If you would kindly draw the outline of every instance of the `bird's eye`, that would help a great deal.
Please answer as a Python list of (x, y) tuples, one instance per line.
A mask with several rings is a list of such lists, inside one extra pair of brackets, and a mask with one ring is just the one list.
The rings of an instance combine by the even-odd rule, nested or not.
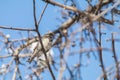
[(50, 36), (50, 38), (53, 38), (53, 36)]

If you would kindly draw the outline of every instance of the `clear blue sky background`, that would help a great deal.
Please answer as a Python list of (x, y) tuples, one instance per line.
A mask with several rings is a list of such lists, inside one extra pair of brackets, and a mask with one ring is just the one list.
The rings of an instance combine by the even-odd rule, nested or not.
[[(32, 0), (1, 0), (0, 3), (0, 26), (16, 27), (23, 28), (34, 28), (33, 11)], [(44, 34), (46, 31), (53, 30), (59, 27), (59, 25), (63, 22), (60, 22), (56, 19), (61, 17), (60, 16), (59, 10), (60, 8), (49, 5), (46, 11), (40, 24), (40, 29), (39, 29), (41, 34)], [(81, 68), (81, 72), (83, 80), (96, 80), (99, 75), (100, 77), (101, 72), (101, 68), (99, 67), (100, 63), (99, 65), (98, 55), (96, 60), (93, 56), (93, 55), (90, 56), (92, 57), (88, 60), (88, 58), (84, 56), (83, 59), (83, 64), (87, 64), (87, 61), (91, 61), (90, 62), (90, 63), (87, 67), (83, 67)], [(110, 35), (110, 31), (117, 31), (119, 32), (117, 28), (114, 28), (113, 30), (113, 26), (108, 26), (110, 27), (106, 27), (105, 32), (106, 30), (107, 34), (102, 36), (104, 37), (102, 41), (103, 41), (103, 46), (106, 47), (111, 47), (111, 43), (109, 42), (106, 43), (106, 39), (111, 37)], [(105, 52), (104, 50), (103, 54), (106, 68), (107, 66), (113, 65), (114, 61), (112, 57), (112, 53), (110, 52)], [(9, 30), (0, 29), (0, 32), (4, 32), (6, 34), (10, 34), (12, 39), (13, 38), (16, 39), (22, 37), (19, 35), (19, 31), (15, 31)], [(37, 5), (37, 18), (40, 15), (41, 11), (45, 5), (45, 3), (40, 0), (37, 0), (36, 7)], [(68, 59), (70, 63), (68, 64), (71, 65), (75, 61), (78, 62), (77, 57), (77, 56), (72, 56)], [(120, 43), (116, 43), (117, 47), (116, 49), (118, 53), (120, 52), (119, 47), (120, 47)], [(50, 74), (46, 73), (48, 74), (44, 74), (42, 75), (47, 75), (45, 80), (50, 80)], [(81, 4), (79, 9), (82, 9), (86, 7), (85, 3), (84, 5)], [(27, 35), (27, 33), (26, 32), (22, 32), (23, 36), (26, 37)], [(25, 76), (24, 70), (21, 69), (23, 75)], [(10, 75), (5, 78), (11, 78), (11, 75)], [(55, 0), (58, 1), (62, 2), (62, 0)], [(83, 0), (80, 2), (84, 3)], [(87, 47), (87, 44), (84, 45)], [(0, 63), (0, 65), (2, 64), (4, 63)], [(117, 34), (116, 38), (118, 36)], [(58, 76), (57, 73), (56, 76)], [(78, 2), (77, 0), (75, 1)], [(56, 52), (57, 54), (57, 49)], [(119, 55), (120, 57), (120, 54), (118, 54)], [(74, 61), (73, 58), (74, 57)]]

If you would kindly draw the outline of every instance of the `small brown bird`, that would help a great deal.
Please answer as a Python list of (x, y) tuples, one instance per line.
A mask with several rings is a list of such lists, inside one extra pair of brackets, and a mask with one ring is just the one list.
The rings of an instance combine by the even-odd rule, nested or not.
[[(45, 34), (42, 38), (42, 42), (46, 53), (50, 50), (52, 46), (53, 34), (51, 33), (47, 34)], [(40, 56), (44, 54), (42, 50), (42, 47), (40, 43), (38, 42), (32, 44), (36, 44), (32, 54), (30, 58), (29, 57), (28, 61), (30, 64), (35, 57), (39, 58)]]

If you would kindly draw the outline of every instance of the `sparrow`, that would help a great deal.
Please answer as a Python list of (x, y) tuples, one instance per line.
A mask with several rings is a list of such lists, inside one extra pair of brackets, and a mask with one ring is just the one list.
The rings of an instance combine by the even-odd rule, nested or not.
[[(54, 33), (47, 33), (49, 34), (45, 34), (44, 37), (43, 35), (41, 39), (46, 53), (52, 48), (53, 34)], [(44, 55), (41, 44), (40, 42), (37, 42), (32, 44), (36, 44), (36, 45), (31, 56), (28, 60), (29, 63), (31, 63), (36, 56), (38, 58), (43, 55), (44, 57)]]

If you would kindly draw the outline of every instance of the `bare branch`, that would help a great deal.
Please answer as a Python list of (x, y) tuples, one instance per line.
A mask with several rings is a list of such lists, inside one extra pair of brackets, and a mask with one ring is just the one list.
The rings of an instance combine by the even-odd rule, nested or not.
[(4, 26), (0, 26), (0, 28), (5, 29), (15, 30), (26, 31), (35, 31), (35, 29), (25, 28), (16, 28)]
[(33, 0), (33, 7), (34, 19), (36, 31), (38, 35), (39, 43), (40, 43), (45, 57), (47, 64), (49, 70), (53, 79), (54, 80), (55, 80), (55, 77), (52, 70), (50, 66), (50, 64), (47, 57), (46, 51), (45, 51), (43, 43), (41, 38), (41, 34), (39, 33), (38, 26), (36, 18), (36, 11), (35, 4), (35, 0)]

